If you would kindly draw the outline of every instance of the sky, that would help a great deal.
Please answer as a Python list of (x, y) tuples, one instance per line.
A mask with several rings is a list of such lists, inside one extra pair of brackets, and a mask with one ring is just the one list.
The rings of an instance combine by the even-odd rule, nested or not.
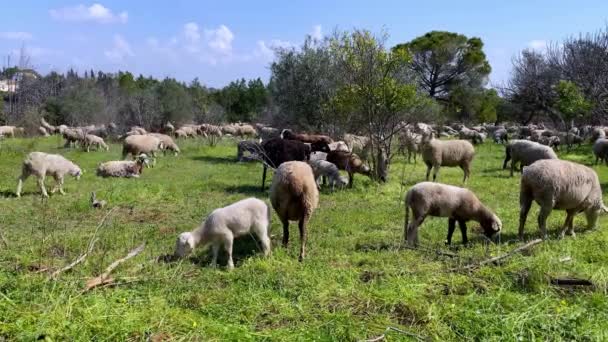
[(43, 73), (53, 70), (62, 72), (70, 68), (83, 72), (91, 69), (112, 72), (120, 70), (162, 78), (170, 76), (186, 82), (196, 78), (208, 86), (221, 87), (236, 79), (261, 77), (266, 82), (269, 77), (269, 66), (273, 59), (272, 47), (299, 46), (307, 34), (319, 38), (336, 30), (363, 28), (378, 33), (385, 31), (389, 34), (388, 46), (408, 41), (431, 30), (445, 30), (482, 38), (484, 50), (493, 69), (489, 85), (499, 85), (508, 80), (512, 58), (525, 48), (544, 49), (547, 43), (557, 43), (568, 37), (605, 28), (608, 23), (608, 0), (571, 1), (520, 0), (502, 1), (463, 0), (459, 1), (382, 1), (259, 0), (255, 1), (185, 1), (101, 0), (97, 2), (24, 0), (19, 2), (0, 0), (3, 13), (0, 29), (0, 56), (5, 67), (9, 55), (13, 63), (17, 61), (22, 45), (30, 58), (30, 64)]

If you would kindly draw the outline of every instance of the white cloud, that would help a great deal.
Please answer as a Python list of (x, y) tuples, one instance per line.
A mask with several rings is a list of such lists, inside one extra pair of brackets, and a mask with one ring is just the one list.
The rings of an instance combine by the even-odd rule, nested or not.
[(57, 9), (51, 9), (49, 12), (52, 18), (59, 21), (76, 22), (83, 22), (112, 23), (126, 23), (128, 20), (128, 13), (124, 11), (120, 13), (114, 13), (108, 8), (98, 3), (95, 3), (88, 7), (81, 4), (76, 6)]
[(109, 50), (104, 51), (105, 56), (113, 63), (120, 63), (124, 62), (125, 58), (135, 56), (128, 42), (120, 35), (114, 35), (114, 43), (113, 47)]
[(11, 32), (9, 31), (5, 32), (0, 32), (0, 39), (19, 40), (28, 40), (32, 39), (32, 34), (27, 32), (13, 31)]
[(547, 47), (547, 41), (543, 40), (532, 40), (527, 44), (528, 48), (535, 50), (545, 50)]
[(234, 35), (229, 28), (224, 25), (220, 25), (217, 29), (205, 30), (205, 37), (208, 41), (208, 46), (215, 52), (226, 55), (230, 55), (232, 51), (232, 42), (234, 39)]
[(294, 44), (288, 41), (285, 41), (274, 39), (267, 43), (263, 40), (257, 41), (256, 48), (253, 54), (257, 57), (263, 58), (265, 60), (272, 60), (274, 57), (274, 49), (285, 49), (294, 48), (295, 46)]
[(317, 40), (321, 40), (323, 39), (322, 26), (320, 25), (316, 25), (312, 27), (314, 28), (310, 34), (313, 39)]

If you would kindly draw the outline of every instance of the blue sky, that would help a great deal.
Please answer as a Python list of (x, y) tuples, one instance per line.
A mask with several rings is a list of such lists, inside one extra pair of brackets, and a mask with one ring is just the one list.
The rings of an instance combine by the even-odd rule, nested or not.
[(604, 28), (608, 21), (608, 1), (495, 1), (464, 0), (458, 1), (320, 1), (316, 0), (298, 1), (127, 1), (105, 0), (97, 2), (62, 1), (33, 1), (9, 2), (2, 6), (4, 14), (0, 28), (0, 53), (4, 65), (9, 54), (16, 61), (20, 47), (24, 44), (34, 66), (44, 72), (51, 70), (63, 71), (71, 67), (80, 71), (93, 69), (108, 71), (127, 70), (157, 77), (171, 76), (186, 82), (197, 77), (205, 84), (218, 87), (240, 77), (268, 79), (273, 46), (299, 45), (306, 34), (317, 35), (327, 34), (334, 29), (364, 28), (379, 32), (384, 29), (390, 34), (389, 45), (410, 40), (431, 30), (448, 30), (482, 38), (493, 70), (490, 82), (499, 83), (508, 79), (512, 57), (525, 48), (542, 49), (546, 42), (558, 42), (565, 37)]

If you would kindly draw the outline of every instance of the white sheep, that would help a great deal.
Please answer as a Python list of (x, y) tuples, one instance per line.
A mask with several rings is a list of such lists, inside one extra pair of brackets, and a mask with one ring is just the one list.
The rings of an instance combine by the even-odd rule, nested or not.
[(269, 230), (271, 215), (270, 209), (264, 201), (254, 198), (248, 198), (225, 207), (214, 210), (195, 231), (181, 233), (177, 239), (175, 251), (175, 256), (182, 258), (186, 256), (195, 248), (200, 245), (212, 244), (213, 256), (211, 266), (215, 267), (217, 263), (217, 259), (219, 248), (223, 245), (228, 255), (228, 268), (234, 268), (234, 263), (232, 257), (233, 242), (235, 238), (253, 232), (259, 239), (265, 256), (269, 255), (271, 250), (271, 242), (269, 236)]
[(331, 151), (337, 151), (350, 152), (350, 150), (347, 144), (343, 141), (336, 141), (329, 144), (328, 144)]
[(283, 246), (286, 247), (289, 240), (289, 221), (299, 221), (300, 239), (300, 248), (299, 261), (303, 261), (306, 254), (305, 250), (307, 234), (307, 224), (318, 204), (319, 196), (317, 187), (311, 167), (307, 163), (298, 161), (289, 161), (281, 164), (276, 170), (270, 190), (270, 200), (282, 223), (283, 227)]
[(459, 140), (443, 141), (436, 139), (431, 135), (423, 135), (421, 150), (423, 160), (427, 166), (426, 179), (428, 182), (431, 169), (433, 169), (433, 181), (435, 181), (441, 166), (453, 167), (458, 166), (463, 170), (464, 174), (463, 182), (465, 183), (470, 176), (470, 167), (475, 155), (475, 150), (472, 144), (465, 140)]
[(532, 201), (536, 201), (540, 207), (538, 218), (539, 229), (543, 238), (547, 238), (546, 221), (553, 209), (566, 211), (567, 215), (560, 237), (564, 236), (566, 232), (574, 236), (573, 223), (574, 216), (578, 213), (585, 212), (589, 229), (594, 229), (600, 212), (608, 212), (608, 208), (603, 204), (602, 191), (597, 174), (590, 168), (573, 162), (553, 159), (549, 160), (540, 160), (525, 168), (522, 175), (520, 191), (520, 209), (519, 236), (522, 240), (526, 220)]
[(526, 166), (530, 165), (538, 160), (547, 159), (558, 159), (558, 158), (554, 151), (549, 147), (536, 142), (524, 140), (512, 140), (505, 146), (505, 159), (503, 163), (503, 169), (505, 169), (509, 160), (511, 160), (511, 165), (510, 176), (513, 176), (514, 171), (517, 164), (521, 163), (520, 170), (522, 170)]
[(89, 152), (91, 147), (91, 146), (95, 146), (97, 150), (98, 149), (102, 148), (108, 151), (109, 149), (108, 145), (104, 142), (103, 138), (90, 134), (86, 134), (84, 140), (84, 144), (86, 148), (86, 151)]
[(30, 152), (24, 161), (22, 167), (22, 173), (19, 179), (16, 193), (17, 197), (21, 196), (23, 183), (28, 177), (32, 175), (36, 176), (39, 187), (43, 197), (48, 197), (44, 182), (47, 175), (52, 176), (57, 183), (50, 193), (53, 193), (58, 190), (62, 195), (65, 194), (63, 189), (64, 177), (67, 173), (79, 180), (83, 172), (77, 165), (60, 155), (43, 153), (44, 152)]
[(99, 164), (96, 172), (97, 176), (104, 177), (115, 177), (134, 178), (138, 178), (143, 171), (144, 165), (147, 165), (149, 161), (147, 155), (141, 153), (135, 161), (110, 161)]
[(334, 164), (325, 160), (310, 160), (309, 163), (313, 171), (314, 177), (317, 185), (320, 190), (319, 181), (319, 177), (327, 177), (330, 186), (332, 191), (334, 191), (336, 184), (338, 187), (342, 187), (348, 184), (348, 178), (340, 175), (338, 167)]
[(608, 166), (608, 139), (602, 138), (598, 139), (597, 139), (593, 145), (592, 150), (596, 158), (595, 163), (596, 165), (601, 161), (605, 162)]
[(152, 136), (157, 138), (162, 141), (163, 147), (163, 154), (165, 154), (167, 150), (173, 151), (175, 156), (176, 156), (181, 152), (178, 146), (170, 136), (165, 134), (157, 133), (150, 133), (147, 135)]
[(0, 136), (9, 137), (14, 137), (19, 134), (23, 134), (24, 132), (24, 128), (20, 127), (12, 126), (0, 126)]
[(38, 129), (38, 132), (41, 136), (46, 137), (50, 136), (49, 132), (44, 127), (40, 126)]
[[(466, 232), (466, 221), (473, 220), (479, 222), (486, 236), (490, 237), (501, 230), (502, 226), (501, 220), (489, 209), (481, 203), (474, 193), (467, 189), (438, 183), (422, 182), (412, 187), (407, 193), (405, 199), (406, 208), (405, 217), (404, 235), (409, 246), (418, 245), (418, 229), (427, 216), (440, 217), (448, 217), (448, 227), (447, 244), (451, 244), (452, 235), (455, 229), (455, 223), (458, 221), (462, 236), (463, 244), (468, 243)], [(409, 225), (409, 212), (411, 208), (413, 219)]]
[(152, 156), (153, 160), (152, 165), (155, 165), (156, 161), (156, 152), (163, 149), (164, 147), (163, 141), (156, 137), (147, 135), (133, 135), (126, 137), (123, 143), (122, 158), (125, 159), (130, 153), (134, 158), (142, 153), (147, 155)]

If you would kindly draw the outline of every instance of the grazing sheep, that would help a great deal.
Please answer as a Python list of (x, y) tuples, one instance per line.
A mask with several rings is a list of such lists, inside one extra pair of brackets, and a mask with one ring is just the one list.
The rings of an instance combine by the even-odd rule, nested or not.
[(176, 138), (188, 138), (188, 133), (180, 128), (180, 129), (175, 130), (174, 134)]
[(318, 190), (311, 167), (306, 162), (296, 161), (289, 161), (280, 165), (277, 169), (274, 175), (270, 191), (270, 200), (283, 225), (283, 246), (286, 247), (289, 240), (289, 220), (298, 221), (300, 234), (300, 247), (299, 262), (304, 260), (306, 253), (305, 249), (307, 236), (307, 224), (318, 204)]
[(557, 136), (552, 136), (548, 137), (546, 136), (542, 136), (538, 139), (538, 143), (542, 144), (543, 145), (548, 146), (555, 149), (556, 150), (558, 150), (559, 146), (561, 143), (561, 139)]
[(164, 145), (162, 141), (158, 138), (153, 136), (145, 135), (134, 135), (126, 137), (123, 143), (122, 158), (125, 159), (130, 153), (134, 158), (141, 154), (151, 155), (153, 159), (152, 165), (155, 165), (156, 161), (156, 152), (163, 149)]
[(478, 144), (483, 143), (485, 137), (481, 132), (463, 127), (459, 133), (459, 138), (465, 140), (469, 140), (474, 144)]
[(174, 126), (171, 122), (167, 122), (164, 126), (162, 130), (164, 133), (171, 134), (175, 131), (175, 127)]
[(569, 132), (565, 135), (564, 135), (563, 139), (565, 142), (568, 150), (570, 150), (574, 144), (579, 146), (582, 144), (583, 140), (584, 139), (580, 136), (571, 132)]
[(590, 137), (591, 135), (590, 141), (593, 142), (594, 142), (599, 139), (605, 139), (606, 137), (606, 133), (603, 127), (594, 127), (591, 132)]
[(328, 144), (328, 146), (330, 151), (337, 151), (350, 152), (350, 150), (347, 144), (343, 141), (338, 141)]
[(363, 160), (367, 160), (368, 157), (371, 150), (371, 141), (368, 137), (355, 135), (351, 134), (344, 134), (343, 140), (347, 145), (350, 151), (359, 155)]
[(502, 128), (495, 130), (493, 134), (493, 138), (496, 143), (508, 143), (509, 139), (509, 134), (507, 130), (508, 129)]
[(428, 182), (431, 169), (433, 169), (433, 181), (435, 181), (441, 166), (452, 167), (458, 166), (464, 171), (463, 183), (465, 183), (470, 176), (470, 167), (475, 155), (475, 150), (473, 146), (469, 141), (463, 140), (442, 141), (433, 138), (432, 134), (423, 136), (421, 148), (422, 156), (423, 160), (427, 166), (426, 179)]
[(143, 171), (144, 165), (148, 165), (148, 158), (146, 154), (140, 154), (135, 161), (110, 161), (99, 164), (96, 173), (97, 176), (104, 177), (115, 177), (134, 178), (138, 178)]
[(511, 165), (510, 176), (512, 177), (517, 164), (520, 163), (520, 171), (523, 171), (523, 167), (530, 165), (538, 160), (545, 159), (558, 159), (558, 158), (554, 151), (549, 147), (535, 142), (524, 140), (512, 140), (505, 146), (505, 159), (503, 163), (503, 169), (505, 169), (509, 160), (511, 160)]
[(91, 134), (86, 134), (84, 140), (84, 144), (86, 148), (86, 151), (89, 152), (91, 146), (96, 146), (97, 149), (102, 148), (108, 151), (109, 149), (108, 145), (106, 144), (102, 138)]
[(50, 136), (50, 135), (46, 129), (43, 127), (41, 126), (38, 128), (38, 132), (41, 136), (46, 137)]
[(260, 124), (256, 124), (260, 138), (263, 141), (269, 140), (275, 138), (279, 138), (281, 133), (280, 130), (272, 127), (264, 126)]
[(13, 126), (0, 126), (0, 136), (9, 137), (14, 137), (19, 134), (23, 134), (24, 132), (24, 128)]
[(309, 158), (309, 161), (322, 160), (326, 160), (327, 156), (327, 152), (315, 151), (313, 152), (312, 152)]
[(281, 133), (281, 138), (289, 140), (297, 140), (302, 142), (307, 143), (323, 142), (327, 144), (334, 142), (330, 137), (325, 135), (305, 134), (296, 134), (292, 132), (292, 131), (288, 129), (284, 129)]
[(228, 255), (228, 262), (227, 267), (230, 269), (234, 268), (234, 264), (232, 256), (234, 238), (249, 234), (252, 232), (259, 238), (265, 257), (269, 255), (271, 251), (271, 242), (269, 236), (269, 230), (271, 217), (271, 213), (270, 209), (264, 201), (254, 198), (248, 198), (222, 208), (216, 209), (208, 216), (198, 228), (190, 232), (186, 232), (179, 235), (177, 239), (175, 251), (175, 256), (182, 258), (186, 256), (195, 248), (199, 245), (203, 245), (211, 244), (213, 253), (211, 267), (216, 267), (219, 248), (223, 245)]
[(203, 124), (201, 128), (208, 136), (212, 137), (216, 137), (220, 138), (223, 136), (221, 128), (218, 126), (207, 124)]
[(178, 146), (171, 137), (165, 134), (157, 133), (150, 133), (147, 135), (152, 136), (157, 138), (162, 141), (163, 146), (162, 151), (163, 149), (163, 155), (165, 155), (167, 150), (173, 151), (174, 155), (177, 156), (180, 152), (180, 150)]
[(65, 140), (64, 148), (68, 148), (72, 146), (76, 147), (77, 146), (79, 142), (83, 142), (84, 140), (85, 135), (83, 131), (81, 129), (77, 128), (73, 129), (71, 128), (67, 128), (62, 131), (62, 134)]
[(312, 151), (310, 146), (299, 141), (291, 140), (286, 140), (279, 138), (273, 138), (262, 143), (263, 174), (261, 191), (264, 191), (266, 174), (267, 172), (267, 167), (275, 168), (279, 167), (282, 163), (289, 161), (305, 161), (309, 160)]
[(566, 232), (574, 236), (573, 223), (574, 216), (578, 213), (585, 212), (589, 229), (594, 229), (596, 225), (598, 216), (601, 211), (608, 212), (608, 208), (603, 204), (602, 191), (597, 174), (591, 168), (572, 162), (555, 159), (551, 160), (540, 160), (525, 168), (522, 175), (520, 191), (520, 211), (519, 236), (522, 240), (526, 220), (533, 200), (541, 206), (538, 218), (539, 229), (543, 238), (547, 238), (546, 221), (553, 209), (566, 211), (567, 215), (560, 237), (564, 236)]
[(372, 177), (371, 170), (368, 166), (364, 164), (357, 154), (340, 151), (332, 151), (327, 154), (326, 159), (327, 161), (336, 165), (339, 170), (344, 170), (348, 173), (349, 177), (349, 181), (348, 183), (349, 187), (352, 187), (354, 182), (354, 173), (359, 173), (367, 176), (371, 178)]
[(60, 155), (43, 153), (44, 152), (30, 152), (27, 156), (22, 165), (22, 173), (18, 181), (16, 196), (20, 198), (22, 189), (23, 183), (29, 176), (33, 175), (37, 177), (39, 187), (43, 197), (48, 197), (44, 182), (47, 175), (51, 176), (55, 179), (56, 184), (51, 193), (59, 190), (60, 194), (65, 194), (63, 189), (64, 177), (67, 173), (78, 180), (82, 174), (81, 169), (75, 164)]
[(245, 125), (239, 125), (235, 126), (237, 130), (237, 136), (248, 138), (252, 138), (256, 136), (257, 136), (257, 132), (255, 128), (252, 126), (248, 124), (243, 124)]
[(144, 128), (137, 126), (132, 126), (129, 131), (134, 133), (136, 133), (132, 135), (143, 135), (147, 134), (147, 132)]
[[(459, 223), (463, 244), (468, 243), (466, 221), (473, 220), (479, 222), (486, 236), (490, 237), (501, 230), (502, 224), (499, 218), (489, 209), (481, 203), (474, 193), (467, 189), (438, 183), (422, 182), (412, 187), (407, 193), (405, 199), (406, 205), (404, 235), (409, 246), (418, 245), (418, 229), (427, 216), (440, 217), (448, 217), (448, 231), (446, 244), (450, 245), (455, 226), (455, 222)], [(408, 225), (409, 217), (409, 209), (411, 209), (413, 217), (412, 223)]]
[(57, 132), (57, 127), (51, 125), (43, 118), (41, 118), (40, 121), (41, 125), (49, 134), (53, 134)]
[(407, 152), (407, 162), (410, 163), (412, 154), (414, 158), (414, 162), (416, 162), (416, 158), (418, 153), (420, 152), (420, 148), (422, 137), (420, 134), (413, 133), (407, 128), (399, 137), (400, 146), (399, 147), (400, 152), (404, 153)]
[(348, 184), (348, 179), (345, 177), (340, 175), (338, 167), (334, 164), (325, 160), (310, 160), (309, 163), (313, 171), (314, 177), (318, 187), (320, 188), (319, 183), (319, 179), (321, 176), (329, 178), (329, 185), (331, 186), (331, 190), (334, 191), (335, 185), (342, 187)]
[(601, 161), (605, 162), (607, 166), (608, 164), (608, 139), (604, 139), (600, 138), (601, 139), (597, 139), (593, 145), (592, 150), (596, 158), (595, 163), (596, 165)]

